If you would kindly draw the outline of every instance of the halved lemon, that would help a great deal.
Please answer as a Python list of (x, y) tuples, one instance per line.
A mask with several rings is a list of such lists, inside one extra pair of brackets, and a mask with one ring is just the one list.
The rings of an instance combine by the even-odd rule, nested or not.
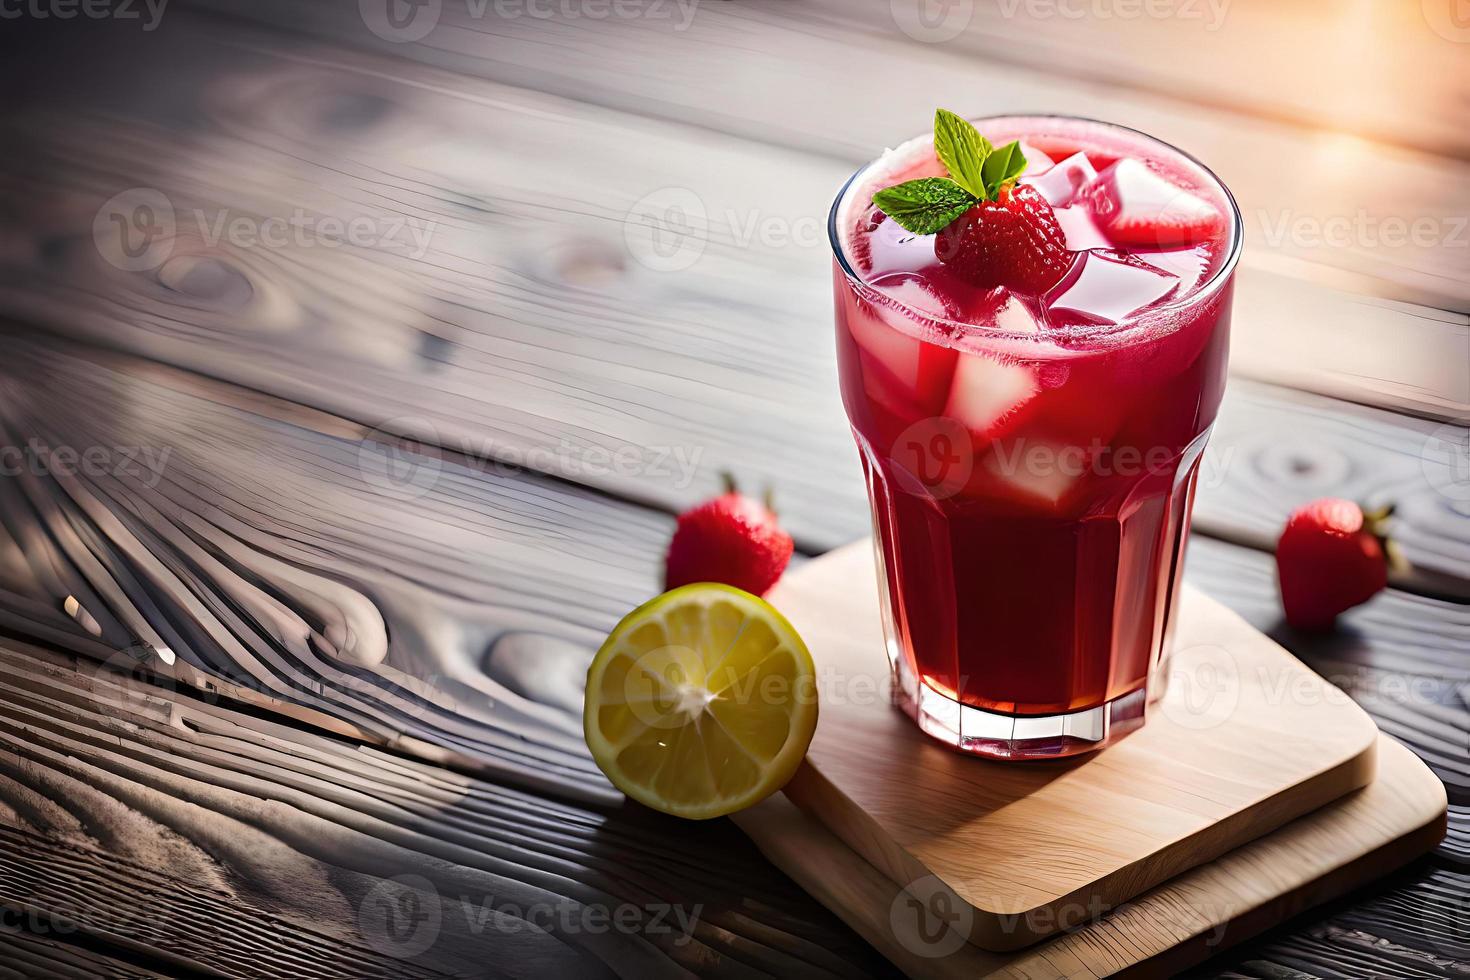
[(594, 760), (615, 786), (632, 798), (661, 811), (690, 819), (708, 819), (746, 808), (786, 785), (804, 756), (818, 721), (815, 669), (806, 645), (788, 621), (764, 600), (731, 586), (700, 582), (669, 591), (630, 612), (610, 634), (588, 668), (583, 730)]

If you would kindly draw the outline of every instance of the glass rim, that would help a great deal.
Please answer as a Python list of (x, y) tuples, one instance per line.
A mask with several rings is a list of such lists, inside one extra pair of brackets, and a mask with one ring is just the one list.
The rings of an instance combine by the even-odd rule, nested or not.
[[(1089, 336), (1106, 336), (1158, 315), (1171, 313), (1207, 301), (1228, 281), (1239, 261), (1243, 246), (1244, 225), (1239, 206), (1229, 188), (1212, 169), (1190, 153), (1139, 129), (1090, 117), (1058, 113), (1036, 113), (1020, 112), (988, 115), (969, 119), (976, 125), (996, 120), (1047, 119), (1088, 124), (1138, 136), (1171, 152), (1196, 167), (1219, 189), (1230, 211), (1230, 246), (1228, 254), (1208, 280), (1186, 295), (1161, 305), (1147, 307), (1115, 323), (1084, 331)], [(1050, 339), (1059, 335), (1078, 336), (1076, 325), (1061, 328), (1048, 326), (1036, 331), (1023, 333), (947, 317), (916, 308), (885, 293), (854, 270), (841, 243), (838, 227), (838, 215), (853, 185), (882, 160), (881, 156), (864, 164), (848, 177), (836, 194), (829, 212), (827, 227), (829, 242), (834, 257), (850, 283), (864, 291), (876, 294), (883, 303), (910, 315), (919, 322), (948, 326), (982, 335), (1019, 339)]]

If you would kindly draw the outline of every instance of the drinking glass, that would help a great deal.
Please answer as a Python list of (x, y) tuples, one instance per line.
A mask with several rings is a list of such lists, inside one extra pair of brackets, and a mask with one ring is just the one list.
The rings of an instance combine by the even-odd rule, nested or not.
[[(881, 604), (896, 701), (929, 735), (965, 752), (1001, 759), (1055, 758), (1095, 749), (1140, 726), (1162, 691), (1201, 456), (1224, 390), (1234, 270), (1240, 250), (1241, 217), (1227, 190), (1207, 169), (1180, 151), (1133, 130), (1069, 117), (996, 117), (975, 122), (982, 134), (1101, 147), (1098, 157), (1133, 155), (1187, 172), (1218, 199), (1226, 232), (1208, 269), (1186, 291), (1109, 323), (1104, 317), (1019, 321), (988, 307), (976, 316), (943, 314), (943, 303), (909, 283), (904, 291), (874, 283), (853, 252), (872, 191), (897, 181), (892, 153), (857, 172), (839, 193), (831, 212), (838, 361), (843, 400), (861, 456), (871, 504)], [(1202, 252), (1159, 250), (1144, 260), (1181, 269)], [(1091, 296), (1072, 304), (1109, 308), (1105, 276)]]

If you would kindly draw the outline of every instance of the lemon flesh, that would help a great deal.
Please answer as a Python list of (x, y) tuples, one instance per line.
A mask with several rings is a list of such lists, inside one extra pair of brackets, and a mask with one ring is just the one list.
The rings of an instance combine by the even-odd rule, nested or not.
[(789, 622), (764, 600), (730, 586), (698, 582), (669, 591), (630, 612), (610, 634), (588, 668), (583, 730), (594, 760), (615, 786), (632, 798), (660, 811), (692, 819), (708, 819), (749, 807), (785, 785), (803, 759), (818, 720), (815, 669), (806, 646)]

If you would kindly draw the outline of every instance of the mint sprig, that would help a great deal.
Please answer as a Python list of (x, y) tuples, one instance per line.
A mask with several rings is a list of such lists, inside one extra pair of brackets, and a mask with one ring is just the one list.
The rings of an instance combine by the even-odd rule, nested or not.
[(928, 177), (909, 181), (875, 192), (872, 202), (907, 231), (923, 235), (937, 233), (979, 202), (997, 199), (1004, 188), (1013, 183), (1026, 171), (1026, 161), (1018, 141), (1013, 141), (997, 149), (966, 119), (948, 110), (936, 109), (934, 126), (934, 142), (936, 154), (949, 173), (949, 177)]
[(976, 203), (976, 197), (955, 181), (948, 178), (928, 177), (908, 181), (876, 192), (873, 197), (874, 204), (907, 230), (922, 235), (935, 234), (965, 213)]
[(986, 197), (986, 185), (983, 173), (984, 162), (995, 152), (993, 146), (969, 121), (948, 110), (936, 109), (934, 123), (934, 144), (937, 157), (947, 169), (952, 180), (978, 199)]

